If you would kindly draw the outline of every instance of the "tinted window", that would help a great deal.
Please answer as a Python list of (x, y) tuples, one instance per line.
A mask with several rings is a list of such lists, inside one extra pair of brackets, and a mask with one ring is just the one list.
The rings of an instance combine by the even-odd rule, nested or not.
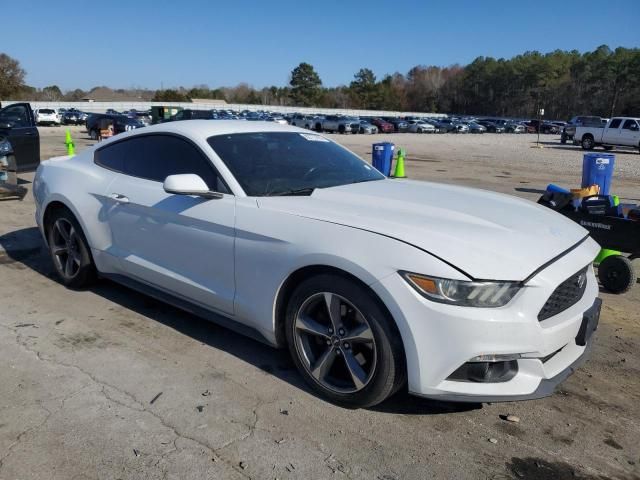
[(120, 172), (129, 175), (163, 183), (168, 175), (191, 173), (199, 175), (205, 182), (211, 190), (228, 194), (228, 189), (219, 178), (209, 160), (194, 146), (187, 141), (174, 136), (162, 135), (145, 135), (130, 138), (99, 149), (95, 154), (95, 162), (100, 165)]
[(619, 128), (621, 123), (621, 119), (615, 119), (613, 120), (612, 120), (609, 126), (609, 128)]
[(626, 120), (623, 126), (623, 129), (627, 129), (632, 130), (630, 129), (635, 129), (637, 125), (635, 120)]
[(319, 135), (293, 132), (259, 132), (213, 136), (208, 139), (209, 144), (230, 170), (247, 194), (251, 196), (265, 196), (283, 194), (292, 190), (322, 188), (374, 180), (380, 180), (384, 178), (380, 173), (351, 152)]
[(23, 127), (30, 126), (30, 124), (26, 108), (28, 108), (23, 105), (17, 105), (13, 106), (9, 106), (1, 110), (0, 111), (0, 123), (8, 123), (15, 127)]

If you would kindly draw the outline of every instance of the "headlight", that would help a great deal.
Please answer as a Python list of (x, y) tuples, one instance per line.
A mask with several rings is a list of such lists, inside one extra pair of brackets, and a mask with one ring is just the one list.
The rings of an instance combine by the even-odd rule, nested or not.
[(403, 278), (424, 297), (435, 302), (463, 306), (483, 308), (491, 308), (504, 306), (514, 297), (521, 287), (520, 282), (480, 281), (463, 281), (433, 277), (407, 272), (400, 272)]
[(4, 156), (9, 154), (13, 152), (12, 147), (9, 141), (5, 139), (4, 140), (0, 140), (0, 155)]

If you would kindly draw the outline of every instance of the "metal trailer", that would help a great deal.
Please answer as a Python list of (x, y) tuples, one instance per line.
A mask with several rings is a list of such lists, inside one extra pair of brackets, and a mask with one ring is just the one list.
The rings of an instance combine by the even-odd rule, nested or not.
[(640, 257), (640, 220), (636, 221), (621, 217), (595, 214), (582, 211), (561, 210), (560, 213), (576, 222), (589, 231), (591, 236), (605, 251), (599, 256), (598, 277), (603, 287), (613, 293), (625, 293), (637, 282), (637, 277), (632, 260)]

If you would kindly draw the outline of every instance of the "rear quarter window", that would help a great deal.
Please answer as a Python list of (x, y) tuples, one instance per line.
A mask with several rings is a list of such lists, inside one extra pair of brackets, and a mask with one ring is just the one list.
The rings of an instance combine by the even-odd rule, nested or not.
[(122, 173), (124, 173), (124, 160), (127, 150), (126, 141), (124, 141), (98, 149), (94, 153), (94, 161), (96, 164), (108, 169)]

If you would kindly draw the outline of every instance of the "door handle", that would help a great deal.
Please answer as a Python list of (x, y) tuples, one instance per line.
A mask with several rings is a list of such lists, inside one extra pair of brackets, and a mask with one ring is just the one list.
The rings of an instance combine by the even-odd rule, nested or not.
[(121, 204), (125, 204), (129, 203), (129, 198), (124, 195), (116, 193), (112, 193), (110, 196), (110, 198)]

